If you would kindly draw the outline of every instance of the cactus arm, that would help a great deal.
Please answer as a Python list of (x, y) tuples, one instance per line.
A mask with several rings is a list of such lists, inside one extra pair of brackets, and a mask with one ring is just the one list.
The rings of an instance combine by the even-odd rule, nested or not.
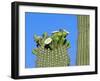
[(37, 35), (35, 34), (34, 35), (34, 39), (36, 43), (39, 39)]

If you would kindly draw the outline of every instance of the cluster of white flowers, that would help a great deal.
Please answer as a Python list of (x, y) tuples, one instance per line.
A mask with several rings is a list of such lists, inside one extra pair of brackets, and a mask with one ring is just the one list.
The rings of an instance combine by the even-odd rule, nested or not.
[[(52, 42), (52, 38), (48, 37), (50, 38), (47, 38), (44, 42), (44, 44), (50, 44)], [(68, 34), (70, 33), (64, 29), (62, 30)], [(53, 31), (52, 34), (59, 32), (60, 31)]]

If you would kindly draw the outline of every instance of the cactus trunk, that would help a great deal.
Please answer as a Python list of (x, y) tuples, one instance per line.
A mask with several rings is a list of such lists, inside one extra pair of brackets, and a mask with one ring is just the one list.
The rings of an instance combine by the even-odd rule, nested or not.
[(37, 67), (55, 67), (68, 66), (69, 64), (69, 57), (67, 53), (66, 47), (64, 46), (62, 46), (58, 48), (52, 50), (43, 48), (42, 47), (38, 48), (38, 52), (37, 57), (38, 57), (36, 62), (37, 62), (36, 68)]
[(82, 17), (82, 15), (78, 15), (78, 32), (79, 30), (78, 35), (79, 35), (78, 38), (78, 47), (77, 60), (77, 65), (89, 65), (89, 59), (90, 61), (89, 56), (89, 16), (87, 15), (88, 16), (83, 15)]

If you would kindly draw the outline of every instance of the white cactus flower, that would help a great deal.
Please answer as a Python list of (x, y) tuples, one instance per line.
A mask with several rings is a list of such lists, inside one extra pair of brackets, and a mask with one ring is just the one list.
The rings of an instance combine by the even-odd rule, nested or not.
[(50, 44), (52, 42), (52, 38), (48, 37), (50, 38), (48, 38), (43, 42), (46, 44)]
[(52, 34), (55, 33), (60, 32), (58, 31), (53, 31)]
[(63, 30), (63, 31), (69, 34), (69, 32), (64, 29)]

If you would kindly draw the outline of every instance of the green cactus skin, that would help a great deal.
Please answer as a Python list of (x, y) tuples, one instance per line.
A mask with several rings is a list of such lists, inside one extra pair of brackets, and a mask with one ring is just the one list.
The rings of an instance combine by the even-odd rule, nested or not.
[(84, 15), (78, 15), (77, 19), (78, 17), (78, 32), (79, 30), (78, 35), (79, 35), (78, 38), (78, 44), (77, 57), (76, 64), (79, 65), (88, 65), (90, 64), (89, 60), (90, 60), (89, 56), (90, 58), (89, 51), (89, 39), (90, 41), (89, 36), (89, 31), (90, 27), (89, 23), (90, 21), (89, 20), (89, 16), (87, 15), (88, 16)]
[(61, 46), (63, 47), (60, 47), (56, 49), (52, 50), (43, 48), (42, 47), (38, 48), (37, 55), (38, 59), (37, 57), (36, 66), (37, 67), (58, 67), (65, 66), (69, 66), (70, 61), (69, 57), (67, 53), (66, 46)]

